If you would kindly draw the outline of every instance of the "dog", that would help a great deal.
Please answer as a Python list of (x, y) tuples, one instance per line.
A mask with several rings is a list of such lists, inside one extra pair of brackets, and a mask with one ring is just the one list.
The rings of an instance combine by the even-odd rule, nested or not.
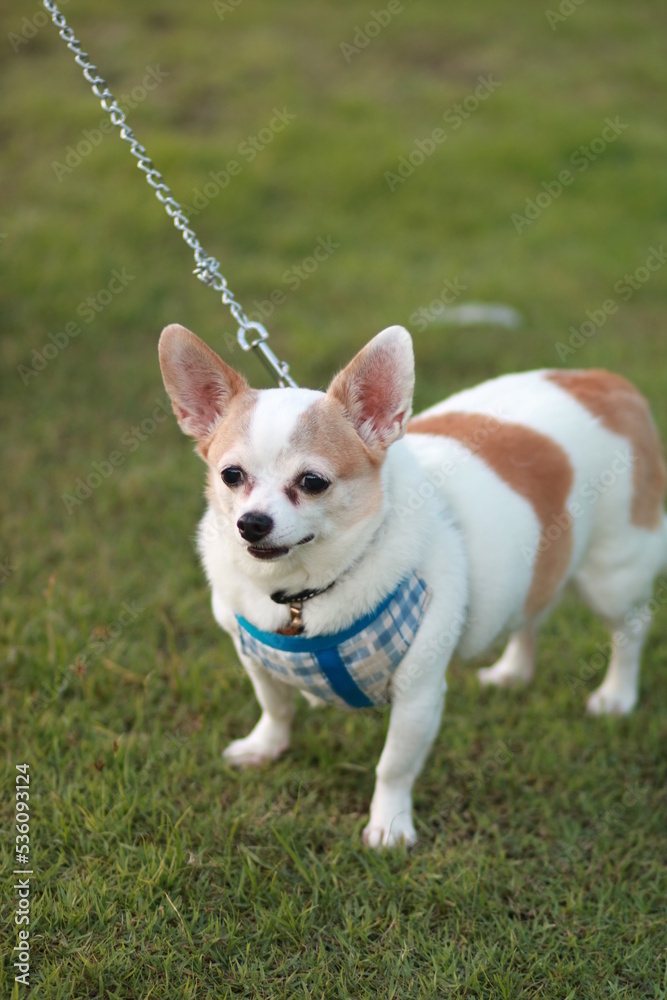
[(231, 742), (223, 758), (233, 765), (258, 765), (276, 758), (288, 747), (296, 687), (313, 704), (331, 703), (348, 709), (391, 703), (389, 725), (363, 839), (370, 848), (416, 843), (411, 790), (438, 730), (446, 689), (446, 666), (454, 653), (465, 659), (480, 655), (501, 633), (510, 633), (507, 647), (496, 664), (478, 671), (482, 685), (508, 685), (531, 680), (539, 627), (569, 582), (611, 631), (611, 653), (605, 678), (586, 703), (590, 714), (626, 714), (637, 700), (640, 655), (650, 622), (649, 602), (656, 576), (667, 568), (666, 476), (659, 439), (646, 401), (626, 379), (602, 370), (543, 370), (504, 375), (459, 393), (411, 418), (415, 370), (411, 337), (403, 327), (391, 326), (375, 336), (333, 380), (326, 392), (302, 388), (254, 389), (195, 335), (178, 324), (164, 329), (158, 346), (163, 377), (177, 420), (208, 466), (208, 508), (199, 527), (198, 548), (211, 589), (214, 618), (232, 638), (261, 705), (261, 718), (247, 737)]

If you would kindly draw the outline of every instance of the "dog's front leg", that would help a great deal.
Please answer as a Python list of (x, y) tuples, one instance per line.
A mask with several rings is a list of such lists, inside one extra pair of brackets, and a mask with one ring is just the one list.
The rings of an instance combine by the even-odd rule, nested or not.
[(412, 817), (412, 786), (421, 769), (438, 730), (445, 694), (444, 665), (440, 664), (439, 678), (419, 677), (409, 670), (402, 675), (397, 671), (392, 698), (392, 706), (386, 742), (376, 769), (376, 785), (370, 809), (370, 820), (363, 833), (364, 843), (370, 847), (394, 846), (402, 842), (409, 846), (415, 843), (417, 839)]
[(289, 746), (291, 724), (295, 709), (294, 702), (294, 689), (273, 678), (266, 670), (244, 661), (244, 665), (252, 681), (256, 695), (262, 709), (262, 714), (259, 721), (247, 737), (235, 740), (223, 752), (224, 760), (236, 766), (257, 766), (274, 759)]

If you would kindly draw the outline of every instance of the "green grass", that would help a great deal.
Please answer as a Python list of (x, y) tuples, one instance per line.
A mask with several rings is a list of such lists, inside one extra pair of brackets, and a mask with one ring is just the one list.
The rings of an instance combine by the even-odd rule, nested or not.
[[(59, 181), (53, 168), (103, 117), (68, 52), (48, 25), (14, 53), (10, 39), (40, 7), (7, 0), (0, 14), (4, 47), (0, 125), (4, 199), (0, 211), (3, 480), (2, 611), (3, 880), (0, 985), (8, 998), (28, 994), (14, 983), (13, 794), (16, 763), (30, 763), (32, 864), (31, 996), (49, 998), (356, 997), (606, 998), (667, 997), (665, 737), (667, 614), (660, 606), (645, 656), (640, 705), (628, 720), (587, 719), (582, 702), (599, 678), (579, 676), (605, 632), (568, 598), (543, 630), (536, 683), (520, 693), (479, 691), (471, 665), (452, 664), (443, 729), (415, 791), (420, 847), (383, 856), (360, 848), (386, 716), (299, 710), (293, 748), (274, 768), (239, 774), (221, 763), (227, 741), (247, 732), (258, 716), (250, 686), (213, 619), (191, 541), (202, 506), (202, 466), (171, 418), (142, 426), (163, 396), (156, 355), (157, 334), (166, 322), (183, 321), (260, 384), (267, 384), (257, 363), (225, 348), (234, 325), (212, 293), (191, 277), (192, 260), (115, 134), (108, 136)], [(274, 346), (302, 383), (320, 387), (376, 331), (429, 305), (449, 278), (467, 285), (463, 300), (504, 301), (524, 314), (522, 329), (429, 327), (416, 335), (418, 406), (499, 372), (559, 363), (556, 350), (609, 297), (620, 307), (566, 363), (617, 368), (641, 386), (667, 436), (667, 266), (624, 301), (613, 287), (667, 239), (667, 143), (660, 102), (667, 80), (663, 47), (667, 10), (659, 1), (587, 0), (552, 31), (542, 7), (526, 0), (410, 4), (348, 65), (340, 49), (371, 16), (365, 3), (246, 0), (219, 19), (211, 3), (75, 1), (63, 9), (115, 91), (128, 94), (154, 66), (169, 74), (130, 114), (130, 122), (184, 203), (233, 158), (244, 168), (196, 217), (196, 228), (248, 311), (278, 288), (286, 295), (267, 322)], [(384, 177), (490, 74), (500, 85), (393, 194)], [(569, 166), (575, 180), (520, 234), (510, 218)], [(238, 150), (284, 106), (297, 117), (249, 164)], [(628, 126), (583, 172), (569, 158), (617, 116)], [(283, 277), (329, 235), (341, 246), (295, 291)], [(111, 475), (69, 514), (62, 499), (114, 452), (121, 458)], [(85, 321), (85, 300), (107, 288), (114, 268), (134, 277), (92, 321)], [(33, 377), (19, 374), (72, 321), (81, 332)]]

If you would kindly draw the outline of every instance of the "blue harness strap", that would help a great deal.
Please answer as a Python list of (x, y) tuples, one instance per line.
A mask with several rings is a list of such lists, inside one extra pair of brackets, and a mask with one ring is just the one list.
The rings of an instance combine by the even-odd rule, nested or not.
[(353, 708), (363, 708), (372, 707), (373, 703), (359, 688), (343, 662), (337, 648), (323, 650), (315, 655), (321, 669), (335, 694)]
[(389, 699), (389, 683), (394, 672), (412, 644), (431, 597), (431, 591), (423, 580), (414, 572), (398, 586), (377, 608), (339, 633), (309, 637), (301, 635), (287, 636), (261, 630), (241, 616), (237, 616), (242, 650), (248, 657), (268, 670), (284, 682), (316, 696), (327, 702), (349, 708), (364, 708), (387, 703)]

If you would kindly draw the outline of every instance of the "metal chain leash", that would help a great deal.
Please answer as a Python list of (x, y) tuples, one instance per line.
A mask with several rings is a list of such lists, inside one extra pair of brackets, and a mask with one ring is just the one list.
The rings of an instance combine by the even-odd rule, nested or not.
[[(200, 281), (221, 293), (223, 302), (228, 308), (239, 326), (237, 340), (244, 351), (257, 350), (262, 361), (281, 387), (298, 387), (290, 375), (288, 363), (279, 360), (268, 346), (268, 332), (262, 324), (249, 319), (227, 285), (227, 281), (220, 272), (220, 263), (213, 257), (207, 255), (192, 228), (188, 218), (150, 159), (145, 149), (138, 141), (126, 121), (125, 113), (118, 104), (105, 81), (82, 47), (54, 0), (43, 0), (43, 5), (49, 13), (61, 37), (71, 51), (105, 112), (109, 114), (111, 122), (118, 127), (121, 138), (129, 143), (132, 155), (136, 158), (138, 167), (145, 175), (146, 179), (186, 243), (193, 251), (196, 265), (193, 272)], [(249, 340), (247, 334), (253, 334)]]

